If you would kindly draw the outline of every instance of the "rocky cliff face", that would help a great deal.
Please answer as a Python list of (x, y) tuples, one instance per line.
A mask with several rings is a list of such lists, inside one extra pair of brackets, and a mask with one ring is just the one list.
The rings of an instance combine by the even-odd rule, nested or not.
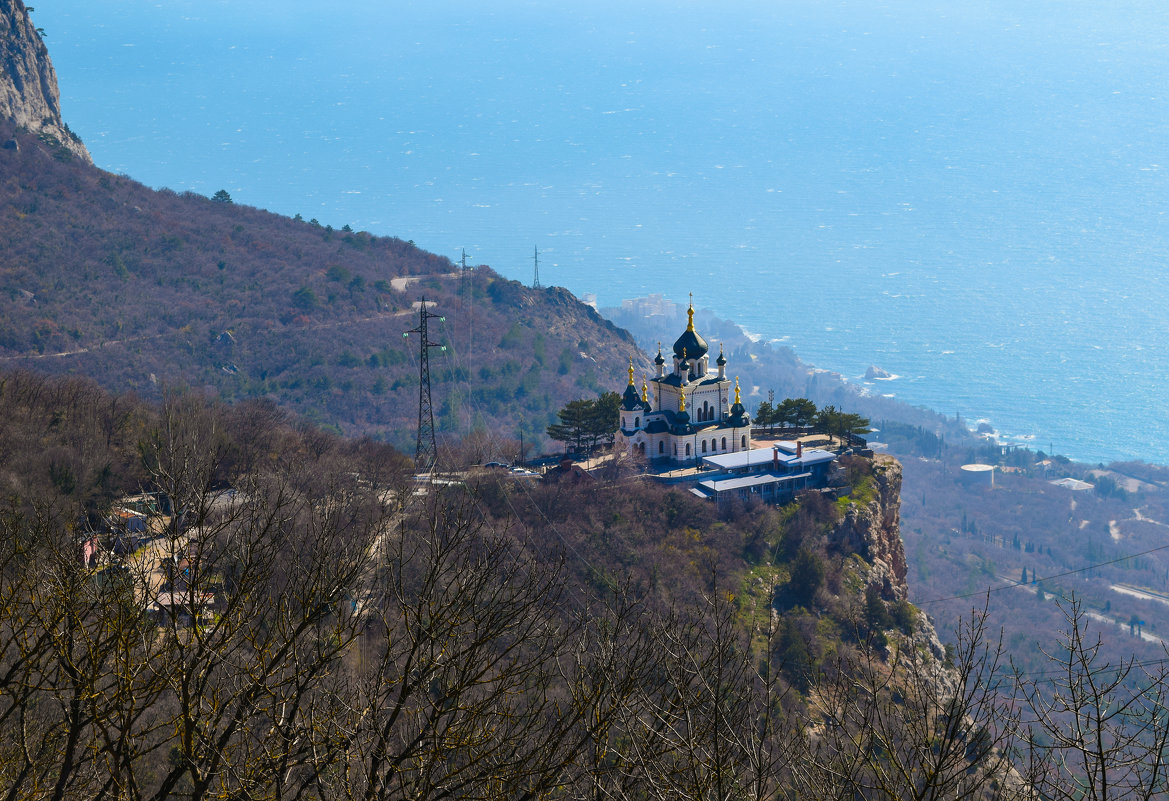
[(843, 550), (856, 552), (872, 565), (871, 580), (882, 584), (882, 593), (887, 599), (906, 599), (907, 589), (906, 579), (907, 569), (904, 548), (899, 529), (899, 515), (902, 469), (898, 460), (886, 455), (877, 455), (873, 461), (874, 497), (866, 503), (855, 503), (850, 505), (843, 519), (831, 536)]
[(43, 41), (29, 17), (28, 10), (20, 0), (0, 0), (0, 116), (7, 117), (67, 152), (91, 162), (87, 149), (62, 120), (56, 74)]
[[(907, 568), (903, 542), (900, 535), (900, 495), (902, 484), (902, 465), (889, 455), (876, 455), (872, 462), (872, 476), (874, 491), (866, 502), (850, 504), (844, 518), (831, 532), (830, 539), (835, 546), (862, 556), (869, 566), (860, 578), (863, 585), (878, 585), (884, 601), (907, 600), (908, 588), (906, 580)], [(939, 697), (949, 697), (958, 685), (958, 677), (954, 670), (945, 664), (945, 650), (928, 616), (921, 615), (909, 639), (913, 646), (911, 651), (919, 656), (929, 653), (928, 664), (922, 664), (920, 678), (928, 682)]]

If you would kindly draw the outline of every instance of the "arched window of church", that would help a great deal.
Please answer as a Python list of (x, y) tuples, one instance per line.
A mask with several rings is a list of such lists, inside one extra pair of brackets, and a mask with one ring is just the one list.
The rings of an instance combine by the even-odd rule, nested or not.
[(747, 446), (747, 437), (744, 435), (741, 440), (741, 447), (746, 448)]
[(713, 437), (710, 444), (711, 448), (712, 452), (713, 452), (717, 451), (717, 440)]
[(688, 458), (691, 454), (691, 447), (689, 443), (687, 443), (685, 447), (685, 454)]
[(726, 450), (727, 446), (726, 438), (724, 436), (722, 439), (721, 446), (724, 451)]
[(707, 451), (707, 445), (705, 439), (702, 443), (702, 453), (706, 453)]
[(634, 428), (639, 428), (640, 426), (640, 419), (641, 418), (637, 417), (635, 419)]
[(663, 454), (664, 452), (664, 442), (659, 442), (659, 454)]
[(675, 457), (678, 455), (678, 450), (677, 443), (674, 443), (673, 449), (673, 453)]

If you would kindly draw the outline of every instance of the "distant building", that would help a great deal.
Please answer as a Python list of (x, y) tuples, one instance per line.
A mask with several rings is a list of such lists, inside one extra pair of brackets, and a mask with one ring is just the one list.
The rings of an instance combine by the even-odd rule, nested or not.
[(656, 316), (672, 318), (677, 312), (677, 304), (664, 298), (662, 294), (654, 293), (642, 298), (628, 299), (622, 300), (621, 309), (645, 318)]
[[(730, 400), (731, 381), (726, 375), (727, 360), (721, 351), (715, 362), (717, 373), (710, 370), (708, 344), (694, 328), (694, 310), (691, 302), (688, 312), (689, 321), (686, 329), (673, 345), (672, 368), (668, 373), (660, 346), (654, 361), (657, 375), (648, 382), (643, 379), (640, 394), (635, 383), (632, 359), (629, 368), (629, 382), (623, 394), (617, 443), (628, 452), (644, 456), (652, 461), (697, 465), (704, 456), (745, 451), (751, 449), (751, 421), (741, 401), (737, 379), (734, 386), (734, 402)], [(653, 387), (651, 401), (649, 384)]]
[(799, 491), (824, 487), (828, 482), (830, 469), (837, 456), (833, 453), (815, 448), (804, 449), (801, 442), (780, 441), (770, 447), (708, 457), (703, 460), (704, 467), (718, 471), (717, 475), (698, 482), (692, 493), (701, 497), (719, 500), (732, 496), (745, 500), (755, 497), (768, 503), (787, 502)]
[(1059, 479), (1049, 482), (1054, 485), (1063, 487), (1072, 491), (1084, 491), (1094, 489), (1095, 485), (1081, 480), (1069, 477)]
[(631, 359), (629, 367), (629, 382), (622, 397), (616, 445), (632, 455), (640, 455), (670, 472), (658, 478), (669, 483), (694, 483), (690, 491), (699, 497), (716, 500), (757, 498), (770, 503), (788, 502), (798, 491), (828, 487), (836, 454), (817, 448), (806, 448), (800, 441), (784, 441), (754, 449), (751, 421), (741, 400), (740, 383), (727, 377), (727, 360), (721, 350), (711, 370), (708, 344), (694, 327), (694, 305), (690, 303), (687, 328), (672, 345), (672, 369), (668, 369), (660, 345), (654, 362), (656, 377), (643, 379), (639, 393)]
[(583, 483), (594, 483), (596, 478), (570, 458), (563, 458), (558, 465), (547, 470), (543, 476), (544, 482), (550, 484), (568, 484), (575, 485)]

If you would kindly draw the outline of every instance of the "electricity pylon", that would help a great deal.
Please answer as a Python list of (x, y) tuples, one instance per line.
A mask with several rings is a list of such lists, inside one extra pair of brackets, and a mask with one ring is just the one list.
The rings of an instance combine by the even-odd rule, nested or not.
[(446, 347), (428, 340), (428, 320), (432, 317), (444, 322), (446, 317), (430, 313), (424, 296), (421, 300), (419, 327), (403, 333), (404, 338), (414, 334), (419, 334), (420, 344), (420, 390), (418, 412), (418, 429), (415, 460), (416, 470), (421, 473), (429, 473), (433, 468), (437, 458), (437, 450), (434, 429), (433, 411), (431, 398), (429, 362), (428, 356), (430, 348), (438, 347), (445, 351)]

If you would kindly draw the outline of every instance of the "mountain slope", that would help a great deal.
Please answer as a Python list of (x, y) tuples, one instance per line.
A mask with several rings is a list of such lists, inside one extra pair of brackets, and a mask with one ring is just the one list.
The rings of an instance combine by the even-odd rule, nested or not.
[(226, 398), (265, 397), (349, 433), (371, 434), (408, 445), (417, 422), (418, 342), (401, 335), (418, 324), (417, 308), (423, 295), (445, 322), (431, 321), (430, 339), (447, 347), (429, 355), (438, 429), (463, 434), (476, 425), (515, 435), (522, 420), (528, 438), (539, 436), (565, 401), (619, 387), (628, 358), (639, 353), (631, 338), (559, 287), (533, 291), (481, 267), (461, 272), (447, 259), (423, 251), (400, 239), (340, 230), (202, 196), (155, 190), (77, 160), (67, 160), (13, 123), (0, 121), (0, 139), (14, 138), (20, 147), (0, 151), (0, 365), (93, 376), (108, 387), (154, 395), (167, 385), (201, 386)]

